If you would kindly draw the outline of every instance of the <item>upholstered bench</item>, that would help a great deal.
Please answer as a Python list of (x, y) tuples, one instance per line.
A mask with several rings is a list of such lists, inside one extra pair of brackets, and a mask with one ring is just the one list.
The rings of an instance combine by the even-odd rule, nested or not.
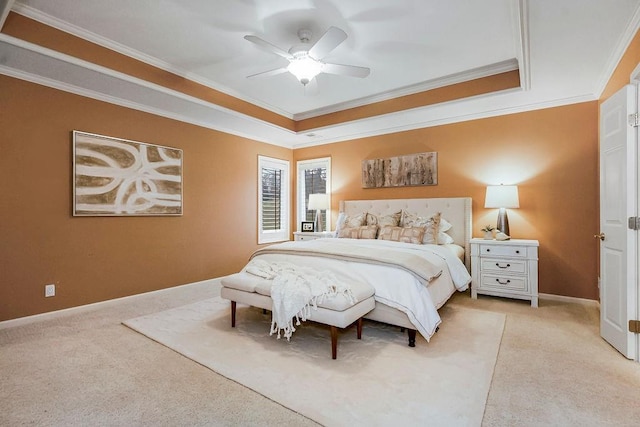
[[(350, 284), (351, 290), (357, 301), (353, 306), (346, 298), (339, 295), (332, 298), (327, 298), (315, 309), (311, 308), (311, 315), (306, 319), (319, 323), (329, 325), (331, 333), (332, 358), (337, 359), (337, 328), (344, 328), (357, 321), (357, 338), (361, 340), (362, 330), (362, 317), (373, 309), (375, 305), (374, 296), (374, 289), (371, 285), (359, 283)], [(247, 273), (242, 272), (227, 276), (222, 279), (221, 297), (231, 301), (231, 326), (235, 328), (236, 316), (236, 302), (272, 311), (271, 287), (272, 281)]]

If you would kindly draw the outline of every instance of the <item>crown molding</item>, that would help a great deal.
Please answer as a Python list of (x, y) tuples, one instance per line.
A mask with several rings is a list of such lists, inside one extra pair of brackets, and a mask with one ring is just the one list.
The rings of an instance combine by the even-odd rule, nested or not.
[[(2, 34), (0, 34), (0, 45), (4, 54), (0, 60), (0, 73), (9, 76), (67, 92), (164, 117), (253, 140), (293, 149), (339, 142), (459, 122), (597, 100), (593, 95), (558, 99), (550, 102), (526, 102), (510, 107), (500, 107), (503, 103), (500, 96), (524, 91), (520, 89), (511, 89), (490, 95), (482, 95), (349, 122), (325, 128), (296, 133), (179, 92), (94, 64)], [(86, 86), (80, 86), (77, 82), (84, 82)]]
[[(500, 116), (588, 102), (598, 101), (591, 93), (584, 95), (558, 99), (551, 101), (527, 103), (509, 107), (484, 108), (477, 111), (468, 103), (476, 99), (487, 99), (488, 95), (484, 95), (438, 104), (438, 107), (453, 106), (449, 110), (456, 110), (461, 114), (449, 114), (440, 111), (434, 114), (434, 118), (423, 120), (417, 120), (397, 126), (383, 126), (373, 123), (384, 120), (385, 123), (393, 123), (402, 122), (401, 118), (406, 117), (406, 112), (399, 112), (363, 119), (350, 123), (344, 128), (351, 127), (368, 130), (361, 131), (355, 130), (351, 132), (342, 131), (338, 137), (322, 137), (322, 128), (313, 130), (309, 136), (312, 140), (294, 144), (292, 148), (297, 149), (340, 142), (414, 130), (419, 129)], [(520, 89), (508, 89), (503, 91), (494, 93), (490, 97), (523, 91)], [(421, 107), (413, 110), (418, 115), (433, 107)], [(339, 125), (331, 129), (342, 127)]]

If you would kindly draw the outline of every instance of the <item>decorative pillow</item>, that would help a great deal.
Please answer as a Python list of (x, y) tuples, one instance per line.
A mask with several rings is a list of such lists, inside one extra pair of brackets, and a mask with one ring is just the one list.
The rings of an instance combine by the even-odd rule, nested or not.
[(341, 238), (364, 239), (376, 239), (378, 229), (378, 225), (371, 225), (367, 226), (351, 227), (344, 227), (339, 230), (337, 237)]
[(437, 243), (440, 244), (449, 244), (454, 243), (454, 239), (448, 234), (446, 232), (452, 228), (452, 224), (447, 221), (446, 219), (441, 216), (439, 228), (438, 232), (438, 236)]
[(403, 210), (402, 227), (425, 227), (425, 232), (422, 244), (438, 244), (438, 232), (441, 216), (440, 212), (439, 212), (428, 217), (421, 217)]
[(338, 218), (336, 228), (336, 236), (340, 237), (339, 236), (340, 230), (344, 228), (357, 227), (361, 227), (359, 226), (365, 225), (366, 217), (367, 216), (366, 212), (357, 215), (347, 216), (345, 213), (341, 212)]
[(384, 215), (377, 216), (367, 212), (366, 219), (366, 225), (377, 225), (381, 227), (388, 225), (393, 226), (399, 226), (402, 214), (402, 210), (392, 214)]
[(426, 228), (425, 226), (417, 227), (382, 226), (377, 239), (395, 241), (407, 243), (422, 244)]
[(452, 228), (452, 224), (448, 222), (445, 218), (441, 216), (439, 230), (441, 232), (446, 232)]
[(439, 232), (438, 235), (437, 244), (449, 244), (454, 243), (454, 239), (448, 234), (447, 233)]

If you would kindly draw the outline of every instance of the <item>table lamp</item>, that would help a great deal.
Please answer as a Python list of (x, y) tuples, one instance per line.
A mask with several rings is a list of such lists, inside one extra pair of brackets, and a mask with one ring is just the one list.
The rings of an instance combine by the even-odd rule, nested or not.
[(486, 191), (485, 204), (485, 208), (499, 208), (497, 223), (497, 229), (508, 236), (510, 235), (507, 212), (506, 211), (507, 208), (519, 208), (518, 186), (514, 185), (497, 185), (493, 186), (487, 186)]
[(316, 210), (315, 223), (315, 231), (319, 232), (323, 232), (322, 210), (326, 210), (330, 208), (329, 201), (329, 194), (310, 194), (308, 204), (308, 210)]

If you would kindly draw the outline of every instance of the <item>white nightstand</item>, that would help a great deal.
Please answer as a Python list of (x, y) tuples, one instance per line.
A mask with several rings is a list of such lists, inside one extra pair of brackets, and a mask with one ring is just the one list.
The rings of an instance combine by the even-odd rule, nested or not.
[(478, 294), (482, 294), (512, 298), (530, 300), (532, 307), (538, 307), (538, 252), (539, 242), (535, 240), (529, 240), (513, 239), (505, 241), (488, 240), (475, 238), (471, 240), (471, 254), (472, 282), (471, 295), (475, 300)]
[(293, 233), (295, 241), (303, 241), (314, 240), (319, 238), (330, 237), (334, 236), (334, 232), (301, 232), (297, 231)]

